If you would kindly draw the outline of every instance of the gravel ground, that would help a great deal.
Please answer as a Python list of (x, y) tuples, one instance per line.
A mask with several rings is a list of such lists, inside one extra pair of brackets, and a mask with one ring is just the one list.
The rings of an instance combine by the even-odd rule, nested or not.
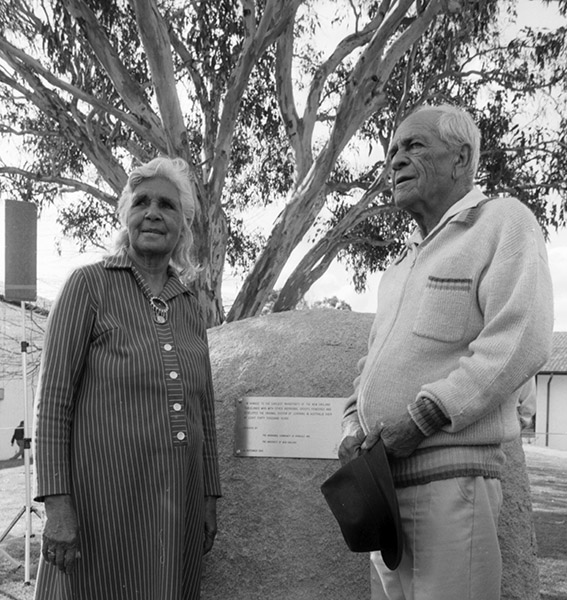
[[(31, 514), (32, 537), (30, 541), (30, 582), (25, 584), (25, 516), (21, 516), (16, 522), (0, 545), (0, 600), (7, 598), (11, 600), (32, 600), (37, 566), (37, 559), (39, 552), (42, 506), (33, 504), (37, 507), (40, 517), (33, 513)], [(22, 459), (15, 461), (4, 461), (0, 473), (0, 536), (5, 533), (26, 503), (26, 496), (25, 471)]]
[(555, 451), (529, 445), (524, 446), (532, 497), (533, 511), (538, 547), (538, 563), (540, 575), (541, 600), (567, 600), (567, 452)]
[[(542, 600), (559, 600), (567, 597), (567, 453), (529, 445), (524, 445), (531, 487), (535, 522), (538, 541), (538, 560), (540, 572)], [(21, 517), (0, 545), (0, 600), (32, 600), (34, 587), (41, 528), (41, 519), (32, 513), (32, 529), (30, 571), (30, 584), (25, 583), (24, 555), (25, 519)], [(0, 470), (0, 533), (5, 532), (14, 518), (25, 504), (25, 474), (22, 462), (6, 461)], [(7, 559), (6, 552), (13, 558)]]

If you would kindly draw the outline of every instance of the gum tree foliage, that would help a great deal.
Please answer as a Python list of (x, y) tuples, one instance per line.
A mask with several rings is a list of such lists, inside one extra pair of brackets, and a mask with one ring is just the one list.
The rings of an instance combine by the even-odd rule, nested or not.
[[(474, 19), (465, 12), (444, 16), (433, 23), (428, 32), (398, 62), (384, 90), (385, 106), (370, 117), (359, 130), (358, 137), (370, 144), (380, 144), (384, 155), (393, 132), (402, 117), (413, 108), (424, 103), (447, 103), (465, 106), (475, 117), (482, 131), (483, 147), (477, 183), (490, 195), (513, 194), (533, 209), (545, 233), (551, 228), (565, 225), (566, 191), (566, 114), (565, 75), (567, 53), (565, 27), (548, 33), (525, 28), (512, 42), (502, 42), (496, 16), (504, 11), (504, 3), (478, 3)], [(330, 216), (320, 228), (318, 237), (281, 290), (273, 311), (288, 309), (326, 269), (336, 255), (352, 269), (355, 289), (364, 290), (367, 275), (385, 267), (390, 259), (399, 252), (401, 240), (409, 225), (409, 218), (403, 213), (393, 211), (390, 198), (387, 166), (381, 158), (356, 178), (336, 167), (328, 183)], [(533, 112), (544, 105), (556, 120), (550, 125), (544, 112), (539, 119)], [(506, 9), (512, 18), (515, 4), (509, 3)], [(556, 193), (556, 201), (550, 204), (548, 196), (550, 192)], [(565, 2), (559, 6), (565, 15)]]
[[(249, 142), (237, 133), (244, 125), (237, 119), (247, 93), (258, 94), (257, 106), (267, 106), (250, 119), (271, 122), (277, 117), (261, 84), (268, 75), (261, 59), (296, 11), (297, 2), (267, 1), (259, 15), (253, 2), (178, 2), (82, 0), (11, 0), (0, 3), (3, 29), (0, 39), (0, 89), (4, 132), (21, 139), (26, 162), (23, 166), (6, 164), (1, 171), (12, 185), (10, 192), (27, 201), (50, 202), (62, 191), (82, 191), (77, 200), (69, 202), (60, 217), (66, 232), (90, 240), (113, 228), (115, 203), (132, 166), (160, 154), (183, 157), (189, 162), (199, 203), (194, 226), (196, 261), (203, 267), (194, 286), (210, 324), (222, 321), (221, 281), (228, 236), (227, 212), (231, 201), (224, 206), (223, 191), (230, 163), (236, 173), (245, 163)], [(238, 223), (230, 223), (234, 240), (238, 237)]]
[[(62, 194), (70, 198), (59, 216), (65, 233), (95, 242), (116, 225), (113, 217), (117, 198), (133, 165), (159, 154), (180, 155), (189, 162), (199, 203), (195, 225), (195, 255), (202, 268), (195, 286), (210, 326), (224, 320), (221, 287), (224, 265), (248, 273), (226, 319), (235, 320), (259, 314), (268, 300), (274, 301), (274, 310), (291, 309), (337, 256), (351, 267), (356, 288), (363, 289), (367, 273), (384, 267), (398, 248), (409, 219), (392, 208), (388, 187), (388, 170), (383, 158), (393, 130), (406, 111), (423, 102), (454, 102), (473, 110), (483, 130), (485, 143), (479, 182), (491, 193), (512, 191), (533, 208), (545, 228), (565, 222), (565, 107), (558, 100), (554, 108), (559, 120), (552, 129), (532, 118), (527, 128), (517, 116), (534, 98), (555, 97), (565, 81), (565, 31), (527, 31), (506, 45), (498, 39), (498, 9), (513, 10), (513, 3), (461, 0), (330, 2), (323, 0), (193, 0), (0, 0), (0, 125), (2, 133), (21, 148), (23, 159), (8, 151), (0, 168), (2, 193), (44, 205)], [(282, 208), (266, 238), (249, 230), (246, 210), (274, 202)], [(274, 299), (272, 291), (293, 250), (307, 234), (314, 243)], [(311, 43), (328, 17), (342, 22), (341, 33), (322, 50)], [(560, 192), (555, 212), (547, 210), (546, 195), (550, 191)]]
[(313, 303), (312, 308), (323, 308), (340, 310), (353, 311), (350, 305), (336, 296), (327, 297), (322, 300), (317, 301)]

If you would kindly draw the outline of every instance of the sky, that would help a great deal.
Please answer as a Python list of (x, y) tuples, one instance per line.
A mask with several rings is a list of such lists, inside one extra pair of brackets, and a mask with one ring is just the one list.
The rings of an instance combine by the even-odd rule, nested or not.
[[(103, 250), (91, 251), (83, 254), (79, 253), (77, 245), (71, 240), (63, 238), (55, 222), (56, 212), (53, 208), (42, 213), (38, 226), (37, 258), (38, 286), (38, 296), (50, 300), (54, 299), (64, 280), (74, 268), (100, 259), (105, 254)], [(352, 278), (341, 265), (335, 262), (327, 272), (307, 293), (306, 298), (310, 303), (328, 297), (336, 296), (350, 305), (353, 310), (360, 312), (374, 312), (376, 308), (378, 286), (381, 274), (369, 275), (367, 292), (357, 295), (352, 284)], [(555, 315), (555, 331), (567, 331), (567, 228), (557, 232), (552, 232), (547, 246), (550, 267), (554, 285)], [(549, 21), (552, 9), (542, 9), (541, 3), (528, 0), (521, 0), (520, 5), (519, 24), (544, 25)], [(225, 306), (229, 305), (236, 295), (240, 282), (227, 272), (223, 286), (223, 299)], [(306, 249), (306, 242), (301, 243), (275, 288), (279, 288)], [(270, 228), (271, 215), (258, 215), (254, 218), (263, 219), (265, 225)]]

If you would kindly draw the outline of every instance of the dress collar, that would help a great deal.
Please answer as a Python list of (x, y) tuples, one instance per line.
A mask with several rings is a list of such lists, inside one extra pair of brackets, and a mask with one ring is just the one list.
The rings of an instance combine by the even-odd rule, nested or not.
[[(160, 296), (163, 300), (168, 300), (180, 294), (187, 293), (191, 293), (188, 287), (181, 281), (175, 268), (170, 265), (167, 268), (168, 279)], [(129, 256), (126, 249), (124, 247), (114, 254), (110, 254), (104, 257), (102, 262), (105, 269), (122, 269), (135, 271), (139, 274), (133, 262)]]

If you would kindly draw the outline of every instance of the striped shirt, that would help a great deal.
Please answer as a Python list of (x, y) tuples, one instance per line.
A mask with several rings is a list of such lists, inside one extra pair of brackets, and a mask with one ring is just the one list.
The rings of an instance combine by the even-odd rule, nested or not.
[(212, 381), (206, 333), (198, 302), (171, 269), (161, 297), (169, 306), (166, 323), (157, 323), (149, 299), (153, 295), (125, 252), (74, 271), (64, 286), (49, 316), (36, 404), (35, 454), (37, 478), (36, 499), (55, 494), (71, 494), (76, 506), (80, 529), (79, 540), (81, 557), (72, 576), (63, 575), (53, 566), (41, 563), (35, 594), (37, 599), (125, 600), (129, 599), (166, 600), (199, 598), (204, 526), (204, 495), (220, 496)]

